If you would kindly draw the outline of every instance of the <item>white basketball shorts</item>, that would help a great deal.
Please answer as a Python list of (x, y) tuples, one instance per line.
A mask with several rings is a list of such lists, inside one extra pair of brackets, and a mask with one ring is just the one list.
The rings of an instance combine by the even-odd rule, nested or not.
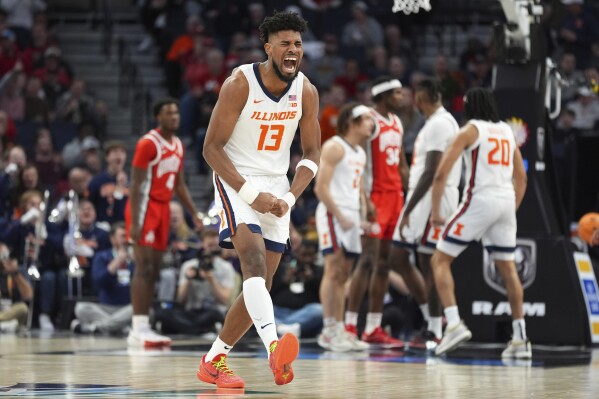
[(517, 229), (515, 203), (515, 198), (503, 198), (495, 196), (489, 196), (473, 195), (470, 200), (466, 199), (448, 220), (441, 239), (437, 245), (437, 249), (456, 258), (471, 242), (482, 240), (482, 244), (495, 259), (500, 260), (514, 260), (514, 253), (516, 246), (516, 237)]
[[(264, 239), (267, 250), (280, 253), (284, 252), (289, 238), (290, 222), (290, 212), (280, 218), (270, 213), (262, 214), (256, 211), (239, 196), (237, 192), (214, 173), (215, 201), (221, 220), (219, 231), (220, 246), (224, 248), (234, 248), (230, 238), (235, 235), (238, 225), (245, 223), (251, 231), (262, 235)], [(286, 176), (258, 176), (242, 175), (257, 191), (270, 193), (280, 198), (289, 191), (289, 182)]]
[(323, 256), (336, 252), (342, 247), (347, 257), (359, 257), (361, 253), (361, 239), (360, 214), (359, 210), (353, 210), (345, 208), (339, 208), (344, 215), (352, 220), (354, 224), (349, 230), (343, 230), (338, 221), (327, 209), (322, 202), (317, 205), (315, 217), (319, 240), (319, 246)]

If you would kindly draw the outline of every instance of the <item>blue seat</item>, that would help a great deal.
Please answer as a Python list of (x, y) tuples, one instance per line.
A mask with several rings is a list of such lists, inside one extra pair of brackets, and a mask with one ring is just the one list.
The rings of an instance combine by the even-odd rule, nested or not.
[(17, 132), (16, 137), (17, 143), (23, 147), (27, 153), (32, 153), (35, 141), (35, 137), (38, 130), (43, 126), (39, 123), (27, 121), (15, 121), (15, 124)]
[(57, 152), (61, 152), (64, 146), (75, 138), (78, 134), (78, 130), (76, 125), (72, 123), (63, 121), (56, 121), (51, 123), (50, 127), (50, 131), (51, 131), (54, 149)]

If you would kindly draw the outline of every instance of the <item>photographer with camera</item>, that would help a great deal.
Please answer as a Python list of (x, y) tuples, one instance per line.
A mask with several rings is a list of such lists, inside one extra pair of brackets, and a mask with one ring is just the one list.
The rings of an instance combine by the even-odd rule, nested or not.
[(161, 323), (161, 332), (168, 333), (200, 334), (214, 330), (215, 324), (224, 320), (224, 315), (232, 302), (234, 289), (236, 281), (234, 268), (231, 263), (222, 258), (218, 241), (218, 232), (207, 229), (202, 234), (203, 251), (197, 258), (184, 262), (181, 267), (176, 297), (177, 302), (172, 309), (159, 309), (156, 313), (156, 321)]
[(0, 332), (15, 332), (20, 325), (22, 327), (26, 325), (29, 308), (25, 302), (31, 300), (33, 291), (31, 286), (27, 278), (19, 269), (17, 260), (10, 257), (8, 248), (5, 244), (0, 242)]

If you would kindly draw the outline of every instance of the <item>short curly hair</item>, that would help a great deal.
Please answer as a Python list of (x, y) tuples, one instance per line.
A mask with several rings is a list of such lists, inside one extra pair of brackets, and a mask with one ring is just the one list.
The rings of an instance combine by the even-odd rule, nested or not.
[(307, 27), (307, 22), (296, 13), (290, 12), (279, 12), (275, 11), (273, 15), (265, 18), (261, 25), (259, 27), (260, 39), (263, 43), (267, 43), (269, 39), (269, 35), (282, 31), (289, 30), (302, 33), (306, 31)]

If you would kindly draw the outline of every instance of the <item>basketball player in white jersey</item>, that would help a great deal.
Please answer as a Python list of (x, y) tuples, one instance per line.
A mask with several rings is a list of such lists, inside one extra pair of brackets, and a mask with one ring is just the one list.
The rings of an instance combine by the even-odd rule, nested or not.
[[(409, 343), (411, 349), (425, 349), (434, 347), (440, 340), (442, 335), (441, 309), (434, 287), (433, 275), (430, 271), (430, 260), (441, 232), (441, 227), (430, 227), (429, 220), (431, 209), (431, 185), (443, 153), (458, 134), (459, 126), (454, 117), (442, 106), (441, 89), (438, 81), (427, 78), (418, 83), (415, 92), (415, 104), (423, 115), (427, 118), (415, 141), (409, 180), (408, 199), (394, 233), (394, 246), (391, 252), (391, 258), (397, 266), (408, 287), (420, 306), (427, 327)], [(462, 165), (461, 159), (457, 159), (449, 173), (443, 197), (441, 211), (443, 217), (449, 217), (457, 208), (459, 200), (458, 188)], [(416, 251), (422, 272), (409, 262), (409, 251)]]
[(316, 210), (316, 222), (320, 248), (324, 257), (324, 272), (320, 287), (320, 297), (323, 308), (324, 326), (317, 343), (323, 348), (339, 352), (368, 349), (368, 344), (358, 340), (356, 336), (346, 331), (344, 323), (345, 297), (345, 286), (355, 259), (359, 257), (361, 252), (361, 212), (367, 200), (364, 189), (363, 174), (366, 163), (366, 154), (362, 146), (373, 132), (375, 122), (372, 116), (370, 108), (358, 103), (349, 103), (341, 108), (337, 123), (338, 134), (325, 142), (322, 152), (320, 167), (314, 191), (320, 201)]
[[(432, 191), (432, 209), (430, 221), (433, 226), (445, 226), (432, 259), (432, 266), (437, 290), (447, 321), (447, 326), (442, 340), (434, 352), (439, 355), (454, 349), (463, 342), (471, 338), (472, 334), (460, 319), (456, 302), (451, 266), (452, 261), (473, 241), (481, 240), (491, 256), (504, 281), (511, 310), (513, 331), (512, 339), (501, 355), (506, 358), (528, 359), (532, 357), (531, 345), (527, 338), (523, 313), (523, 290), (514, 262), (514, 253), (516, 246), (516, 212), (525, 194), (527, 177), (521, 154), (515, 142), (514, 135), (510, 127), (500, 120), (492, 93), (488, 89), (474, 88), (466, 92), (464, 114), (467, 122), (444, 155), (435, 176)], [(450, 170), (461, 154), (465, 153), (467, 183), (460, 206), (446, 222), (441, 212), (441, 202)]]
[[(224, 83), (208, 127), (203, 153), (207, 163), (214, 169), (215, 201), (221, 210), (220, 240), (222, 246), (235, 248), (240, 259), (243, 278), (243, 292), (229, 310), (222, 330), (209, 351), (202, 359), (197, 375), (200, 380), (226, 388), (242, 388), (245, 382), (226, 366), (226, 355), (253, 323), (267, 351), (275, 382), (280, 385), (291, 382), (294, 376), (291, 364), (299, 352), (299, 343), (295, 336), (286, 333), (279, 341), (276, 330), (272, 301), (269, 294), (272, 279), (289, 237), (290, 225), (289, 210), (317, 172), (320, 155), (320, 131), (318, 121), (318, 94), (315, 88), (299, 70), (303, 54), (301, 34), (306, 28), (306, 22), (295, 13), (281, 12), (265, 19), (259, 28), (265, 51), (268, 56), (267, 62), (238, 66)], [(293, 181), (290, 186), (286, 174), (289, 167), (290, 145), (299, 125), (304, 158), (299, 162)]]

